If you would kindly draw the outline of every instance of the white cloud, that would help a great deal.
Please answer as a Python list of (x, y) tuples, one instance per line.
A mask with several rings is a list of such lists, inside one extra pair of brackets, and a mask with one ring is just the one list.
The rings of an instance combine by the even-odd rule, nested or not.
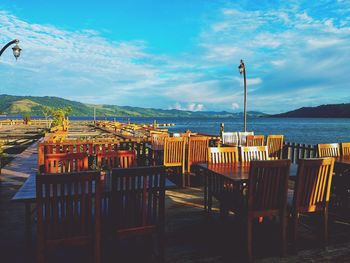
[(205, 109), (203, 104), (199, 103), (190, 103), (186, 106), (188, 107), (184, 107), (178, 102), (177, 101), (174, 105), (169, 107), (169, 109), (173, 109), (187, 111), (203, 111)]
[(198, 111), (206, 109), (230, 110), (240, 108), (238, 102), (243, 100), (243, 81), (237, 69), (240, 59), (244, 59), (247, 68), (248, 100), (249, 109), (270, 112), (293, 106), (297, 107), (312, 103), (331, 103), (345, 98), (348, 90), (350, 63), (348, 59), (350, 52), (350, 8), (344, 8), (346, 1), (335, 3), (327, 2), (327, 8), (314, 12), (320, 8), (325, 8), (323, 2), (311, 3), (288, 2), (267, 8), (263, 6), (246, 8), (244, 3), (238, 9), (235, 4), (225, 3), (226, 8), (210, 11), (203, 23), (201, 33), (193, 38), (196, 44), (186, 52), (169, 55), (150, 52), (149, 43), (143, 40), (125, 41), (110, 41), (102, 36), (99, 31), (87, 29), (76, 31), (69, 31), (52, 26), (29, 23), (4, 11), (0, 11), (0, 44), (15, 38), (20, 38), (23, 50), (20, 60), (16, 63), (10, 51), (1, 57), (0, 72), (8, 77), (2, 79), (1, 92), (8, 93), (61, 96), (86, 102), (159, 107), (165, 108), (171, 104), (173, 108)]
[(232, 109), (234, 110), (239, 109), (239, 104), (237, 103), (232, 103)]

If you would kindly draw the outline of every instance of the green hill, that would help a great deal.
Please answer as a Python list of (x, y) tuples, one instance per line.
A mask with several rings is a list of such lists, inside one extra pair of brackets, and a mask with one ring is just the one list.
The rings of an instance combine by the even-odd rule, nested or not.
[[(43, 114), (41, 108), (42, 106), (46, 106), (54, 108), (63, 107), (71, 107), (72, 109), (71, 116), (93, 116), (95, 107), (97, 116), (130, 117), (240, 117), (243, 113), (234, 113), (223, 111), (222, 112), (206, 111), (199, 112), (176, 110), (177, 109), (168, 110), (148, 108), (133, 107), (129, 106), (105, 105), (98, 105), (86, 104), (57, 97), (52, 97), (46, 96), (42, 97), (32, 96), (18, 96), (6, 95), (0, 95), (0, 114), (9, 115), (24, 115), (29, 114), (33, 116), (42, 116)], [(248, 112), (248, 116), (255, 116), (253, 117), (265, 116), (266, 114), (259, 112)]]
[(350, 118), (350, 103), (345, 104), (345, 103), (341, 104), (330, 104), (322, 105), (315, 107), (304, 107), (291, 111), (279, 114), (273, 115), (270, 117), (291, 117), (291, 118), (295, 117), (316, 118)]

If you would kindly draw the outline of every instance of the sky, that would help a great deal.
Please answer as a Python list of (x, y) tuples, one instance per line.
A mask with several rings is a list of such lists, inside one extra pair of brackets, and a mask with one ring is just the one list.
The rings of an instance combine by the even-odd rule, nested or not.
[(243, 80), (238, 71), (240, 59), (244, 60), (246, 66), (248, 97), (248, 110), (276, 113), (292, 110), (300, 107), (336, 103), (350, 103), (350, 0), (287, 1), (259, 0), (226, 1), (222, 0), (179, 0), (173, 1), (155, 0), (101, 1), (77, 0), (73, 1), (17, 0), (0, 0), (0, 47), (13, 39), (19, 39), (22, 52), (17, 62), (13, 56), (11, 49), (6, 50), (0, 58), (0, 94), (44, 96), (56, 96), (91, 104), (106, 104), (199, 111), (243, 111)]

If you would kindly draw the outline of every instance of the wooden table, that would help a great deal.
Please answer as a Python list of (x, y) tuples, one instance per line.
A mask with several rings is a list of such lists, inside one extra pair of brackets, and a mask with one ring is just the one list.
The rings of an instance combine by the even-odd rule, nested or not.
[(147, 145), (148, 153), (149, 153), (148, 155), (150, 163), (156, 165), (161, 165), (163, 161), (164, 145)]
[(340, 157), (335, 159), (335, 169), (337, 172), (344, 173), (346, 171), (350, 170), (350, 157)]
[[(198, 163), (200, 164), (196, 164), (197, 168), (201, 171), (204, 176), (204, 202), (206, 211), (210, 211), (211, 207), (212, 197), (216, 195), (220, 195), (223, 193), (228, 193), (237, 194), (237, 199), (241, 195), (244, 189), (247, 185), (249, 177), (250, 164), (244, 163), (218, 164)], [(289, 177), (292, 181), (296, 179), (297, 171), (297, 164), (292, 163), (290, 169), (290, 173)]]
[[(31, 174), (21, 187), (16, 193), (14, 197), (10, 201), (23, 203), (25, 206), (25, 217), (26, 231), (27, 239), (30, 240), (31, 238), (31, 216), (33, 212), (32, 205), (36, 203), (36, 174)], [(112, 177), (111, 172), (107, 172), (107, 173), (103, 182), (103, 195), (107, 196), (111, 192), (112, 184)], [(171, 189), (177, 186), (169, 180), (167, 178), (165, 181), (165, 189)]]

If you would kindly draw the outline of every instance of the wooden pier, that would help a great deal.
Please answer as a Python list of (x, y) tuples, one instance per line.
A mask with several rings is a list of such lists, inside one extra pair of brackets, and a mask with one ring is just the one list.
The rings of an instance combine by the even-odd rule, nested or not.
[[(213, 202), (213, 212), (209, 217), (203, 209), (203, 187), (188, 187), (188, 188), (168, 190), (166, 194), (166, 239), (165, 262), (173, 263), (188, 262), (228, 262), (234, 252), (237, 261), (244, 261), (244, 245), (242, 228), (236, 226), (234, 217), (231, 213), (224, 224), (220, 217), (218, 203)], [(43, 135), (38, 131), (30, 146), (15, 156), (12, 162), (3, 167), (0, 177), (0, 244), (1, 262), (35, 262), (35, 238), (36, 234), (35, 217), (30, 230), (33, 235), (29, 247), (25, 234), (25, 216), (23, 203), (10, 202), (12, 198), (30, 174), (38, 172), (38, 144), (37, 139)], [(304, 228), (300, 227), (299, 253), (295, 255), (289, 253), (287, 257), (279, 258), (273, 248), (278, 246), (278, 240), (267, 238), (269, 245), (263, 246), (266, 241), (263, 237), (267, 237), (275, 230), (273, 225), (267, 222), (258, 228), (261, 232), (256, 239), (256, 262), (301, 262), (305, 261), (324, 262), (350, 262), (350, 224), (332, 214), (329, 217), (331, 222), (330, 245), (325, 251), (318, 246), (317, 237)], [(69, 131), (65, 137), (71, 140), (78, 137), (87, 138), (97, 138), (101, 139), (113, 136), (119, 140), (128, 140), (127, 134), (115, 134), (104, 128), (100, 129), (87, 122), (71, 122)], [(128, 243), (124, 244), (126, 250), (118, 252), (125, 262), (153, 262), (147, 255), (147, 248), (137, 242), (133, 244), (132, 250), (136, 249), (139, 253), (130, 253)], [(73, 252), (69, 251), (59, 255), (55, 258), (51, 258), (50, 262), (78, 262), (81, 258)], [(284, 153), (296, 159), (302, 155), (303, 150), (312, 152), (313, 147), (299, 146), (299, 151), (288, 148)], [(302, 221), (312, 225), (315, 221), (313, 217), (303, 217)], [(108, 254), (104, 254), (104, 258), (107, 263)], [(140, 135), (139, 142), (143, 140)], [(88, 255), (85, 260), (89, 260)]]

